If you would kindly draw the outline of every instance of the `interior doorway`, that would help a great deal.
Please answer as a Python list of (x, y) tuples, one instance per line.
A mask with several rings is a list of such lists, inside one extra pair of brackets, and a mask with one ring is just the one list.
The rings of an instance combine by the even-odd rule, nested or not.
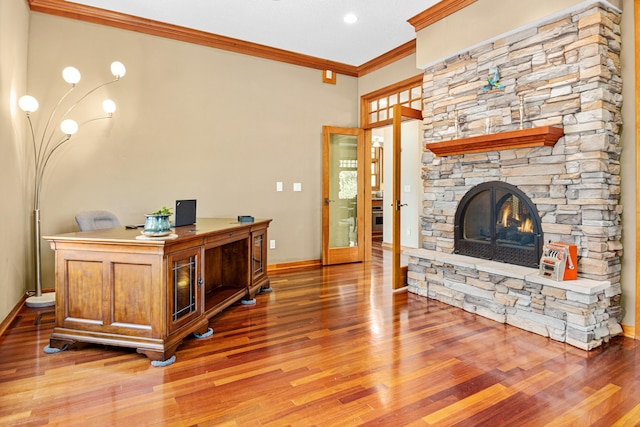
[[(392, 269), (392, 287), (395, 291), (406, 287), (407, 267), (407, 259), (401, 255), (403, 244), (403, 234), (406, 238), (404, 247), (419, 248), (419, 215), (421, 211), (421, 205), (418, 198), (421, 191), (421, 149), (420, 126), (423, 112), (397, 104), (392, 107), (391, 116), (391, 136), (387, 147), (384, 151), (386, 160), (384, 169), (391, 171), (383, 179), (383, 207), (388, 209), (391, 220), (386, 222), (391, 224), (383, 227), (383, 246), (388, 241), (391, 245)], [(390, 126), (382, 124), (370, 126), (367, 133), (368, 147), (372, 146), (374, 133)], [(385, 197), (384, 192), (388, 194), (391, 190), (391, 197)], [(411, 199), (412, 206), (407, 202)], [(385, 228), (388, 234), (384, 234)]]
[[(401, 266), (401, 252), (404, 238), (406, 247), (420, 247), (420, 219), (403, 218), (402, 208), (410, 206), (404, 200), (421, 194), (421, 161), (422, 151), (421, 143), (417, 142), (415, 152), (407, 147), (402, 147), (403, 135), (417, 135), (416, 141), (421, 141), (419, 128), (422, 121), (422, 85), (423, 75), (420, 74), (405, 80), (367, 94), (361, 97), (361, 125), (365, 130), (365, 138), (367, 142), (367, 150), (373, 149), (374, 134), (377, 140), (381, 135), (384, 140), (383, 160), (383, 191), (377, 194), (382, 200), (383, 210), (383, 244), (391, 244), (392, 268), (392, 286), (394, 290), (406, 287), (406, 262)], [(404, 211), (412, 211), (413, 215), (419, 218), (421, 211), (421, 205), (418, 198), (418, 202), (411, 201), (412, 207)], [(414, 165), (419, 169), (409, 178), (405, 172), (405, 166)], [(403, 122), (412, 121), (418, 130), (403, 128)], [(389, 142), (384, 135), (391, 128)], [(369, 207), (375, 202), (371, 198), (367, 199)], [(403, 152), (412, 156), (403, 160)], [(367, 230), (373, 235), (370, 225)], [(373, 186), (368, 183), (368, 191)], [(371, 243), (372, 238), (366, 241)]]
[[(420, 131), (420, 122), (416, 120), (402, 122), (401, 161), (402, 166), (400, 172), (402, 204), (406, 204), (408, 209), (401, 210), (401, 218), (400, 243), (403, 248), (419, 248), (420, 225), (421, 170), (420, 163), (421, 150)], [(372, 148), (379, 145), (380, 167), (381, 176), (379, 190), (373, 186), (374, 177), (372, 177), (372, 238), (381, 241), (382, 248), (391, 250), (393, 233), (392, 225), (393, 203), (393, 126), (385, 126), (372, 129)], [(372, 149), (372, 175), (374, 168), (374, 158)]]

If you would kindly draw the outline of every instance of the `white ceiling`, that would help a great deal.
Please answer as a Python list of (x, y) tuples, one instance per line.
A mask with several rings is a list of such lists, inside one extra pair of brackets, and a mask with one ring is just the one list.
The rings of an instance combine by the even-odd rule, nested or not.
[[(225, 36), (355, 66), (361, 65), (415, 38), (415, 29), (406, 21), (441, 0), (66, 0), (77, 3)], [(348, 13), (355, 13), (359, 19), (355, 24), (344, 24), (343, 17)]]

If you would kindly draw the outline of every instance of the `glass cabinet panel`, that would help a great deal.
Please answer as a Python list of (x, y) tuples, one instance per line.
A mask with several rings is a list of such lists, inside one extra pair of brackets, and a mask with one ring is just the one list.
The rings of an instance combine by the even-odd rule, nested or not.
[(199, 250), (192, 250), (170, 255), (168, 260), (169, 262), (168, 280), (170, 301), (169, 308), (170, 322), (173, 330), (188, 322), (193, 317), (198, 315), (200, 311), (198, 294), (200, 277), (199, 270)]
[(253, 246), (252, 251), (252, 267), (253, 275), (252, 280), (253, 284), (257, 284), (260, 281), (266, 278), (266, 230), (261, 230), (252, 233)]
[(263, 251), (263, 235), (259, 235), (254, 237), (253, 256), (253, 268), (254, 276), (257, 275), (262, 274), (264, 270), (263, 259), (262, 255)]

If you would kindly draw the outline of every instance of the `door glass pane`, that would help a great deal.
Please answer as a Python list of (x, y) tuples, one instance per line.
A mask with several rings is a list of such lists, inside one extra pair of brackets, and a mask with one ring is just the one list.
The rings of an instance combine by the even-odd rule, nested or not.
[(329, 248), (335, 248), (357, 246), (357, 208), (358, 179), (357, 170), (358, 162), (357, 151), (358, 138), (354, 135), (331, 134), (329, 144), (329, 229)]
[(404, 105), (405, 104), (409, 101), (409, 91), (407, 90), (400, 92), (400, 103)]

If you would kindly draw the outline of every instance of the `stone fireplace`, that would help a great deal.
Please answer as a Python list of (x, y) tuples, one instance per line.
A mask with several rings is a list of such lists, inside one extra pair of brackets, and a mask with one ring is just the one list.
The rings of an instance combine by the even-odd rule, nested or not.
[[(422, 159), (424, 189), (422, 219), (422, 249), (406, 251), (409, 256), (408, 291), (455, 305), (468, 311), (586, 349), (594, 348), (621, 332), (620, 281), (621, 232), (620, 175), (621, 80), (620, 75), (620, 11), (605, 2), (597, 2), (476, 47), (425, 69), (423, 82), (424, 150)], [(532, 254), (526, 263), (515, 262), (500, 254), (489, 257), (467, 252), (460, 242), (464, 232), (456, 221), (476, 189), (503, 183), (525, 202), (519, 214), (510, 218), (511, 240), (520, 239)], [(578, 247), (578, 280), (559, 282), (540, 276), (530, 259), (539, 260), (541, 243), (551, 241), (570, 243)], [(525, 236), (514, 231), (523, 214), (535, 209), (539, 230)], [(469, 233), (478, 233), (472, 243), (477, 244), (483, 234), (490, 233), (489, 240), (502, 240), (494, 231), (469, 223)], [(488, 75), (498, 75), (501, 88), (485, 89)], [(501, 246), (518, 249), (513, 241)], [(493, 219), (489, 229), (499, 222)]]

